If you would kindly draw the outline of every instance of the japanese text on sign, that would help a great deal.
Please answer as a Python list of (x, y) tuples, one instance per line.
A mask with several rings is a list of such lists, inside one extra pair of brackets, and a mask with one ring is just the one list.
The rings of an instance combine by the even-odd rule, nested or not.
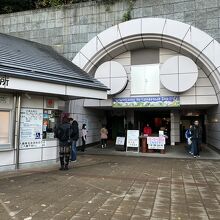
[(41, 109), (29, 109), (23, 108), (21, 109), (20, 128), (20, 147), (23, 148), (30, 148), (41, 147), (42, 145), (42, 138), (43, 114), (43, 110)]
[(0, 76), (0, 86), (8, 86), (9, 82), (9, 78), (5, 75), (4, 76)]
[(139, 130), (127, 130), (127, 149), (128, 147), (135, 148), (139, 148)]
[(165, 137), (161, 136), (157, 137), (147, 137), (148, 150), (149, 149), (164, 149), (165, 141)]

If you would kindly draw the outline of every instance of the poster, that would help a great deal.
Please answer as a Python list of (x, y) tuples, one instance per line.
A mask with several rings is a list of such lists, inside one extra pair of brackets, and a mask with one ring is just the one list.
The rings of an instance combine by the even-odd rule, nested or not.
[(120, 145), (124, 146), (125, 141), (125, 137), (117, 137), (116, 140), (116, 145)]
[(130, 146), (130, 148), (137, 148), (137, 149), (139, 153), (139, 130), (127, 130), (127, 150)]
[(165, 145), (165, 137), (161, 136), (157, 137), (147, 137), (148, 150), (149, 149), (156, 149), (163, 150)]
[(42, 139), (43, 121), (43, 110), (41, 109), (35, 109), (25, 108), (21, 108), (20, 123), (20, 148), (31, 148), (42, 147)]

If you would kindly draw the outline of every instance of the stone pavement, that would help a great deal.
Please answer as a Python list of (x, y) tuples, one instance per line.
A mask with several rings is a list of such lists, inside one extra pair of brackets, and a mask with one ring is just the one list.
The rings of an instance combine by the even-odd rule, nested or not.
[(154, 220), (159, 219), (194, 220), (205, 219), (220, 220), (220, 160), (186, 159), (155, 158), (145, 157), (137, 157), (106, 155), (80, 155), (77, 162), (71, 164), (71, 169), (67, 171), (59, 171), (57, 166), (49, 167), (45, 169), (21, 171), (13, 173), (0, 174), (0, 219), (5, 220), (9, 219), (26, 220), (36, 219), (42, 220), (46, 219), (57, 220), (69, 219), (74, 220), (106, 220), (147, 219)]
[[(160, 154), (159, 152), (151, 153), (137, 153), (131, 152), (119, 151), (120, 148), (122, 151), (122, 147), (115, 146), (114, 143), (108, 143), (108, 144), (107, 148), (101, 149), (101, 145), (99, 144), (89, 147), (86, 150), (86, 154), (105, 155), (110, 155), (131, 156), (151, 157), (172, 158), (180, 158), (185, 159), (192, 158), (193, 156), (187, 152), (187, 148), (186, 144), (182, 144), (182, 143), (175, 146), (166, 146), (165, 149), (166, 154)], [(215, 159), (219, 160), (220, 158), (220, 154), (215, 150), (207, 146), (205, 145), (207, 144), (202, 144), (202, 150), (200, 153), (201, 159), (210, 159), (214, 160)]]

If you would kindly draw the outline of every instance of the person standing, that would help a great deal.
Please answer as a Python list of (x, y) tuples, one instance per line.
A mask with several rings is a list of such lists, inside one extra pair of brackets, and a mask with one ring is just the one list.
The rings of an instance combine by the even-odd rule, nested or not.
[(186, 129), (185, 136), (187, 142), (188, 150), (188, 151), (190, 154), (194, 154), (192, 152), (192, 142), (191, 137), (192, 133), (191, 132), (192, 126), (191, 124), (187, 130)]
[(152, 130), (150, 126), (149, 125), (148, 123), (144, 128), (143, 132), (145, 136), (146, 135), (149, 136), (152, 134)]
[(102, 149), (103, 148), (107, 146), (108, 130), (104, 127), (106, 126), (103, 126), (100, 131), (101, 145)]
[(60, 170), (66, 170), (70, 169), (68, 167), (70, 155), (70, 149), (71, 145), (70, 136), (71, 131), (69, 121), (70, 120), (66, 117), (64, 117), (62, 121), (62, 124), (58, 127), (57, 131), (57, 135), (56, 135), (59, 140), (59, 147), (60, 165)]
[(87, 132), (88, 132), (86, 128), (86, 124), (83, 124), (82, 127), (82, 146), (81, 151), (84, 152), (85, 151), (87, 136)]
[(77, 151), (76, 142), (78, 141), (79, 137), (79, 133), (78, 122), (72, 118), (69, 118), (69, 122), (71, 126), (71, 131), (72, 131), (70, 136), (71, 138), (72, 145), (71, 152), (71, 161), (76, 161), (77, 157)]
[(200, 146), (202, 138), (202, 130), (200, 126), (199, 127), (199, 122), (197, 119), (194, 123), (194, 124), (191, 129), (191, 136), (192, 144), (193, 154), (194, 158), (199, 157), (200, 157)]

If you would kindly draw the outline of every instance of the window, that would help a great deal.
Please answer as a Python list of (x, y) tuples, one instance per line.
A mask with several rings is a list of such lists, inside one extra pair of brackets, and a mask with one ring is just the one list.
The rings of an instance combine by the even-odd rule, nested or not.
[(159, 64), (148, 64), (144, 65), (135, 65), (131, 66), (131, 94), (134, 95), (146, 95), (159, 94), (160, 90), (159, 70)]
[(4, 147), (4, 146), (9, 144), (10, 140), (9, 130), (10, 126), (10, 112), (8, 111), (0, 111), (0, 147)]
[(60, 120), (61, 111), (59, 110), (54, 110), (44, 109), (43, 120), (43, 139), (53, 139), (55, 136), (55, 129), (58, 127)]

